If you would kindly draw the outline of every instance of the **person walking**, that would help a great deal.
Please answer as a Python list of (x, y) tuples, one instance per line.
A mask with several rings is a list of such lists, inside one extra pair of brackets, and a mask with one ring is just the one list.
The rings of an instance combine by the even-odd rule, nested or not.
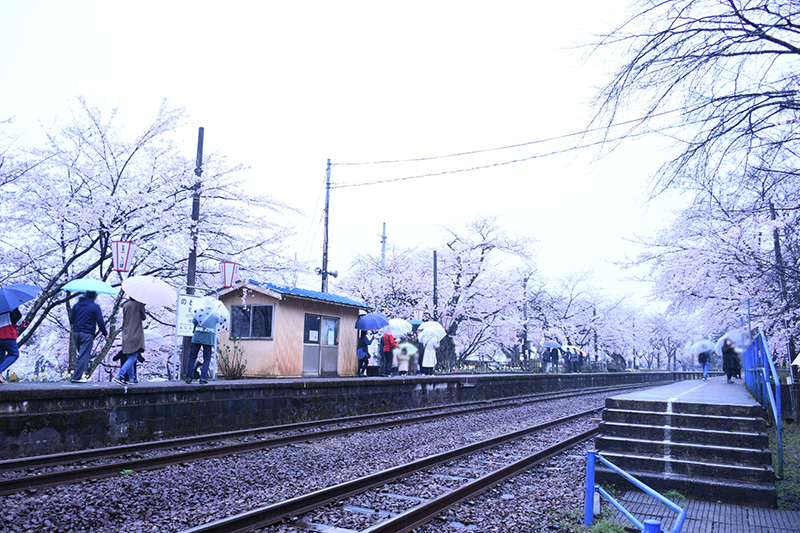
[(73, 374), (71, 378), (71, 383), (83, 383), (89, 381), (83, 377), (87, 368), (97, 330), (99, 328), (107, 343), (109, 339), (100, 307), (95, 301), (98, 293), (92, 291), (87, 291), (72, 308), (70, 316), (73, 338), (76, 346), (77, 356)]
[(2, 374), (19, 358), (19, 350), (17, 342), (18, 334), (24, 329), (25, 325), (22, 321), (22, 315), (17, 307), (11, 311), (0, 314), (0, 384), (7, 383)]
[(387, 329), (383, 336), (382, 341), (382, 376), (390, 376), (392, 372), (393, 362), (394, 357), (393, 353), (393, 349), (398, 347), (398, 346), (391, 331)]
[(437, 360), (436, 351), (439, 346), (439, 342), (432, 338), (425, 344), (424, 352), (421, 364), (421, 373), (427, 375), (433, 375)]
[(732, 378), (737, 373), (738, 359), (733, 341), (729, 338), (726, 338), (722, 346), (723, 370), (726, 374), (727, 378), (727, 383), (733, 383)]
[(113, 378), (113, 382), (123, 385), (136, 382), (136, 378), (134, 366), (140, 354), (145, 348), (145, 344), (143, 323), (146, 318), (145, 305), (132, 298), (123, 305), (122, 340), (123, 364), (117, 377)]
[(542, 362), (542, 371), (546, 374), (550, 372), (551, 358), (551, 347), (546, 347), (543, 353), (541, 358)]
[(357, 354), (358, 360), (358, 367), (357, 372), (358, 376), (366, 376), (368, 363), (369, 363), (369, 346), (372, 342), (372, 337), (365, 331), (361, 331), (358, 340)]
[(707, 382), (708, 378), (708, 372), (710, 364), (710, 360), (712, 356), (712, 352), (705, 351), (698, 354), (698, 361), (701, 366), (703, 375), (702, 380)]
[(193, 374), (197, 358), (201, 348), (203, 351), (203, 361), (201, 369), (199, 383), (204, 386), (208, 381), (209, 368), (212, 356), (212, 349), (216, 340), (216, 323), (212, 329), (200, 326), (196, 319), (193, 319), (194, 328), (187, 367), (187, 375), (185, 381), (188, 384), (192, 383)]

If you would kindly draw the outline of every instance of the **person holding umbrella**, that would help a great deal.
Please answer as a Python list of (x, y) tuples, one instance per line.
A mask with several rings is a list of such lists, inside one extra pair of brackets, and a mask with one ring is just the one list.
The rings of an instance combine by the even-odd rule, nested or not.
[(0, 314), (0, 384), (7, 383), (2, 374), (19, 358), (19, 350), (17, 342), (18, 334), (24, 329), (25, 325), (22, 321), (22, 315), (17, 307), (11, 311)]
[(207, 384), (209, 370), (212, 354), (212, 349), (215, 343), (216, 337), (216, 322), (213, 327), (204, 327), (198, 323), (197, 317), (193, 317), (194, 328), (188, 361), (187, 368), (187, 376), (184, 383), (191, 384), (193, 379), (193, 374), (196, 363), (201, 347), (203, 351), (203, 360), (199, 382), (202, 385)]
[(145, 305), (131, 297), (123, 306), (122, 345), (123, 358), (124, 362), (121, 368), (118, 376), (113, 379), (115, 383), (123, 385), (136, 382), (136, 376), (134, 368), (136, 361), (140, 354), (145, 348), (145, 344), (143, 323), (146, 318), (145, 309)]
[(93, 291), (87, 291), (72, 308), (70, 316), (70, 322), (72, 326), (73, 336), (78, 354), (73, 374), (71, 378), (71, 383), (84, 383), (89, 381), (83, 377), (87, 367), (98, 327), (107, 343), (109, 339), (101, 309), (95, 301), (97, 293)]
[(368, 363), (369, 363), (369, 346), (372, 342), (372, 338), (367, 331), (362, 330), (359, 335), (357, 351), (358, 361), (358, 368), (357, 372), (358, 376), (366, 376)]

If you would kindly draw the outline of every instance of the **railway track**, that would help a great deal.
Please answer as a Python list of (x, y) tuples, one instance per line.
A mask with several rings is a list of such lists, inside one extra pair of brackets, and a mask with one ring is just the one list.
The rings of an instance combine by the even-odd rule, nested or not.
[[(539, 402), (635, 388), (641, 385), (632, 386), (586, 389), (579, 391), (564, 391), (553, 394), (536, 394), (491, 401), (469, 402), (443, 407), (433, 407), (371, 415), (366, 415), (259, 428), (114, 447), (10, 460), (0, 462), (0, 472), (13, 475), (0, 480), (0, 496), (27, 490), (54, 486), (119, 475), (124, 470), (138, 471), (151, 470), (202, 459), (219, 457), (342, 435), (431, 421), (448, 417)], [(157, 452), (171, 449), (168, 453), (148, 457), (128, 458), (103, 464), (87, 465), (30, 475), (30, 470), (36, 468), (59, 467), (69, 464)], [(269, 434), (275, 436), (225, 444), (233, 440)], [(207, 447), (175, 451), (179, 447), (211, 445)]]
[[(481, 464), (493, 464), (497, 456), (490, 456), (488, 460), (482, 459), (480, 455), (545, 430), (566, 425), (599, 412), (600, 407), (557, 419), (475, 443), (384, 470), (313, 492), (208, 523), (186, 530), (181, 533), (238, 533), (258, 530), (293, 519), (290, 524), (301, 530), (322, 531), (327, 530), (354, 533), (394, 533), (410, 531), (428, 522), (452, 506), (475, 497), (521, 472), (594, 436), (598, 432), (596, 427), (573, 434), (551, 445), (524, 452), (523, 456), (502, 464), (478, 477), (431, 498), (382, 493), (393, 497), (402, 498), (417, 504), (400, 513), (374, 511), (371, 514), (385, 518), (364, 529), (351, 529), (345, 526), (317, 523), (303, 516), (370, 491), (377, 491), (410, 476), (422, 473), (431, 476), (444, 476), (438, 471), (443, 468), (476, 470), (463, 464), (464, 460), (477, 457)], [(373, 511), (354, 506), (349, 506), (356, 512)], [(416, 485), (424, 486), (426, 482), (417, 480)], [(455, 480), (460, 476), (445, 476)]]

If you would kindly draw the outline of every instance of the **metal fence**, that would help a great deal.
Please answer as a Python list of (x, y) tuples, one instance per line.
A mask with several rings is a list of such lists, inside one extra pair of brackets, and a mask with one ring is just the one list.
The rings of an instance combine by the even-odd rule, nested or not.
[(598, 493), (607, 500), (641, 531), (645, 533), (662, 533), (661, 522), (657, 520), (648, 520), (640, 521), (616, 499), (604, 489), (595, 483), (595, 466), (598, 461), (612, 470), (653, 498), (659, 501), (678, 514), (678, 516), (669, 533), (680, 533), (686, 517), (686, 511), (682, 508), (653, 489), (603, 457), (598, 451), (588, 451), (587, 456), (586, 483), (585, 489), (584, 524), (588, 526), (592, 525), (594, 514), (594, 493)]
[(778, 442), (778, 470), (777, 475), (779, 479), (783, 477), (782, 415), (781, 408), (781, 389), (780, 378), (773, 362), (771, 352), (763, 331), (754, 340), (743, 354), (743, 368), (745, 372), (745, 382), (747, 388), (753, 396), (764, 408), (769, 410), (774, 420)]

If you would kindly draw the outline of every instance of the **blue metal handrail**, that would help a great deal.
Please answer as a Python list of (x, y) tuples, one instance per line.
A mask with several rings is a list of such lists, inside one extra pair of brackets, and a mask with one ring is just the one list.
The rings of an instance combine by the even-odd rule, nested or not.
[(605, 498), (641, 531), (645, 533), (664, 533), (661, 527), (661, 521), (651, 520), (640, 521), (617, 500), (600, 486), (595, 483), (595, 462), (600, 462), (649, 495), (662, 503), (678, 514), (677, 519), (668, 533), (680, 533), (686, 517), (686, 511), (682, 508), (653, 489), (603, 457), (598, 451), (587, 451), (587, 467), (585, 493), (584, 524), (589, 527), (593, 522), (594, 510), (594, 492), (598, 493)]
[(744, 353), (743, 360), (746, 387), (761, 405), (765, 408), (769, 408), (774, 419), (778, 442), (778, 478), (783, 478), (782, 416), (781, 401), (781, 391), (780, 378), (773, 362), (771, 352), (764, 334), (760, 332)]

